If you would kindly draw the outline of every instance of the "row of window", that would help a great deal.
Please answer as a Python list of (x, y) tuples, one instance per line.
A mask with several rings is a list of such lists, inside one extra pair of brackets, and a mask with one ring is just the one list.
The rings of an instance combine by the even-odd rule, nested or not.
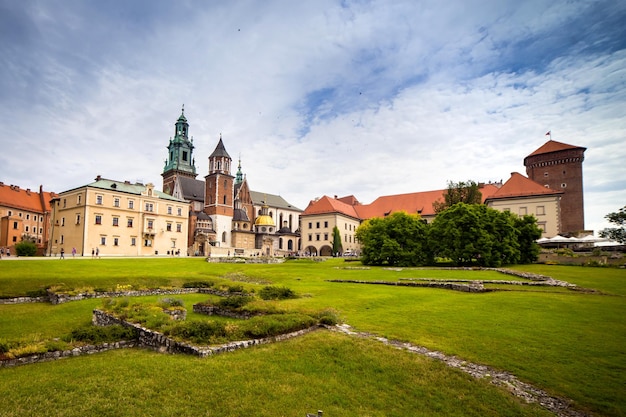
[[(153, 247), (153, 240), (148, 238), (143, 240), (143, 247)], [(108, 237), (107, 235), (100, 235), (100, 246), (106, 246)], [(114, 236), (112, 239), (112, 243), (114, 247), (120, 246), (120, 237)], [(131, 247), (137, 245), (137, 237), (131, 236), (129, 242)], [(176, 240), (172, 238), (172, 248), (176, 248)], [(60, 244), (64, 244), (64, 235), (61, 235), (60, 240)]]
[[(356, 226), (351, 224), (345, 223), (344, 224), (344, 229), (347, 230), (351, 231), (356, 230)], [(313, 229), (313, 222), (308, 222), (308, 227), (309, 229)], [(324, 221), (324, 228), (328, 228), (329, 227), (329, 223), (328, 221)], [(320, 228), (321, 222), (317, 222), (315, 223), (316, 227), (314, 228), (318, 229)]]
[[(534, 214), (538, 216), (541, 216), (545, 215), (545, 206), (536, 206), (536, 208)], [(522, 216), (528, 214), (528, 210), (527, 207), (519, 207), (518, 210), (518, 215)], [(509, 208), (504, 208), (503, 211), (511, 211), (511, 209)]]
[[(32, 215), (33, 219), (32, 220), (36, 222), (42, 222), (45, 220), (44, 219), (43, 215)], [(28, 220), (32, 219), (31, 218), (31, 215), (28, 213), (25, 214), (25, 219)], [(7, 214), (9, 217), (13, 215), (13, 214), (12, 210), (8, 210), (7, 213)], [(18, 212), (18, 217), (24, 217), (22, 212)]]
[[(155, 207), (154, 203), (149, 202), (145, 202), (145, 212), (154, 212)], [(104, 198), (104, 194), (96, 194), (96, 205), (103, 205)], [(118, 197), (113, 197), (113, 207), (121, 207), (121, 199)], [(128, 199), (127, 204), (127, 209), (134, 209), (135, 203), (135, 199)], [(173, 215), (174, 207), (168, 204), (167, 209), (167, 215)], [(176, 210), (178, 216), (182, 216), (182, 207), (177, 207)], [(81, 204), (82, 195), (78, 193), (77, 198), (77, 205)], [(67, 200), (63, 198), (63, 207), (66, 207)]]
[[(29, 232), (43, 234), (43, 228), (41, 227), (39, 228), (39, 232), (37, 232), (37, 227), (35, 227), (33, 226), (31, 230), (31, 227), (29, 225), (25, 225), (24, 228), (24, 232), (27, 233), (31, 233)], [(19, 222), (15, 221), (13, 223), (13, 230), (18, 230), (19, 226)]]
[[(348, 243), (352, 243), (352, 235), (345, 234), (344, 237), (344, 242)], [(329, 240), (329, 236), (328, 232), (323, 234), (323, 238), (324, 242)], [(321, 234), (317, 233), (315, 236), (315, 240), (317, 241), (321, 241)], [(313, 234), (308, 234), (308, 241), (313, 241)], [(355, 241), (356, 244), (357, 240), (355, 236), (354, 243)]]

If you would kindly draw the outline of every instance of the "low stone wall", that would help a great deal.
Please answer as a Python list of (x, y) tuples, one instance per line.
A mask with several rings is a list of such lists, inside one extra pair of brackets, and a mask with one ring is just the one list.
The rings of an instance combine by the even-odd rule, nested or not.
[(136, 331), (139, 346), (147, 347), (162, 353), (180, 353), (204, 357), (250, 347), (258, 345), (271, 343), (285, 340), (302, 335), (319, 328), (317, 325), (306, 329), (290, 333), (267, 338), (233, 342), (217, 346), (199, 347), (186, 343), (176, 341), (167, 337), (161, 333), (148, 329), (136, 324), (123, 321), (103, 311), (97, 309), (93, 311), (92, 324), (97, 325), (104, 326), (116, 324), (132, 328)]
[(94, 292), (83, 293), (72, 295), (65, 294), (49, 293), (48, 297), (51, 304), (60, 304), (72, 301), (78, 301), (86, 299), (119, 297), (128, 297), (158, 295), (168, 295), (189, 294), (198, 292), (198, 288), (178, 288), (176, 289), (157, 289), (129, 291)]
[(49, 297), (18, 297), (12, 298), (0, 299), (0, 305), (22, 304), (31, 303), (41, 303), (49, 301)]
[(137, 341), (119, 341), (117, 342), (105, 343), (98, 345), (86, 345), (69, 350), (48, 352), (40, 354), (31, 355), (13, 359), (0, 360), (0, 368), (5, 367), (10, 367), (29, 364), (51, 361), (70, 357), (74, 357), (87, 354), (99, 353), (115, 349), (134, 347), (137, 345)]
[(386, 281), (372, 281), (350, 280), (337, 280), (327, 280), (327, 282), (348, 283), (379, 285), (401, 286), (410, 287), (422, 287), (439, 288), (465, 292), (477, 293), (482, 292), (489, 292), (493, 290), (485, 288), (480, 282), (476, 281), (470, 283), (464, 284), (446, 281), (437, 282), (433, 281), (419, 282)]

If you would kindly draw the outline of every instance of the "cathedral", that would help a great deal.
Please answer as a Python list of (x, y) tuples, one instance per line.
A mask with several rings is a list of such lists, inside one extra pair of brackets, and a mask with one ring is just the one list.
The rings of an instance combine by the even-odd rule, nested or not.
[(221, 135), (214, 151), (208, 158), (209, 166), (208, 173), (203, 180), (198, 179), (195, 165), (193, 137), (189, 137), (189, 124), (185, 116), (183, 107), (182, 112), (175, 124), (174, 137), (169, 139), (168, 154), (162, 174), (164, 192), (175, 197), (189, 202), (189, 219), (188, 254), (194, 256), (281, 256), (300, 250), (300, 233), (299, 218), (302, 211), (290, 204), (280, 196), (250, 190), (246, 176), (241, 172), (241, 159), (238, 165), (236, 174), (232, 175), (232, 160), (224, 145)]

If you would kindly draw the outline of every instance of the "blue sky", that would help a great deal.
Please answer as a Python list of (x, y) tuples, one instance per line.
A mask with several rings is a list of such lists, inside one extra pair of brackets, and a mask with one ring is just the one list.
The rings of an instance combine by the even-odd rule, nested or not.
[(546, 142), (549, 129), (554, 140), (588, 148), (584, 168), (586, 228), (599, 230), (607, 225), (603, 217), (626, 203), (626, 1), (368, 1), (364, 0), (258, 1), (26, 1), (0, 0), (0, 146), (0, 182), (59, 192), (91, 182), (97, 174), (110, 179), (152, 182), (160, 187), (166, 147), (183, 104), (196, 148), (194, 154), (200, 178), (207, 174), (209, 157), (222, 133), (227, 150), (235, 160), (239, 157), (252, 189), (280, 195), (303, 209), (313, 197), (353, 194), (365, 204), (379, 196), (445, 188), (448, 181), (506, 181), (512, 172), (526, 173), (522, 159)]

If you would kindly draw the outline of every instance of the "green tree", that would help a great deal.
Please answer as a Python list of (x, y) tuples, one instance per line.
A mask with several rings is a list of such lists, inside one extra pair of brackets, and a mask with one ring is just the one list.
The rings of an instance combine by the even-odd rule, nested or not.
[(333, 255), (342, 253), (343, 249), (341, 241), (341, 235), (339, 230), (337, 226), (336, 225), (333, 229)]
[(415, 215), (404, 212), (396, 212), (384, 218), (373, 218), (366, 221), (357, 229), (356, 236), (361, 244), (361, 259), (364, 264), (369, 265), (416, 266), (426, 264), (430, 259), (427, 243), (427, 232), (428, 226), (424, 223), (419, 215)]
[(430, 228), (429, 243), (436, 256), (450, 259), (457, 265), (476, 265), (494, 267), (504, 264), (514, 264), (520, 262), (521, 256), (517, 217), (509, 212), (501, 212), (482, 205), (458, 203), (437, 215)]
[(525, 216), (515, 218), (516, 227), (519, 233), (518, 241), (520, 246), (520, 256), (519, 263), (524, 264), (535, 262), (538, 258), (540, 252), (540, 248), (536, 241), (543, 235), (537, 224), (537, 219), (531, 215), (523, 215)]
[(444, 194), (444, 201), (435, 201), (432, 206), (435, 213), (439, 213), (450, 207), (451, 207), (457, 203), (476, 204), (482, 204), (482, 196), (479, 185), (478, 183), (471, 180), (465, 182), (461, 181), (456, 183), (448, 180), (448, 187)]
[(606, 228), (599, 232), (600, 237), (608, 238), (614, 240), (623, 244), (626, 243), (626, 205), (618, 210), (618, 212), (609, 213), (605, 217), (609, 222), (620, 227), (615, 228)]
[(25, 240), (20, 242), (15, 245), (15, 249), (17, 256), (35, 256), (37, 252), (37, 248), (36, 244), (29, 240)]

